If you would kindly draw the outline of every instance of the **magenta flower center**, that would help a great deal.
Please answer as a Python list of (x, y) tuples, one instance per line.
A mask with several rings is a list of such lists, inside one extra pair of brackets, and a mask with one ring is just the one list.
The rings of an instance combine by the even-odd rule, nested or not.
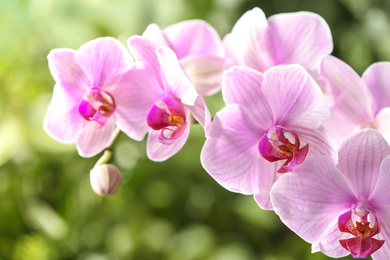
[(103, 90), (96, 88), (92, 88), (85, 94), (79, 105), (78, 110), (80, 114), (85, 120), (90, 121), (94, 121), (98, 123), (103, 126), (107, 122), (109, 118), (116, 110), (116, 106), (114, 98), (107, 92)]
[(161, 130), (160, 134), (157, 138), (161, 143), (169, 145), (173, 143), (176, 139), (182, 135), (187, 125), (186, 119), (186, 115), (184, 107), (180, 100), (176, 97), (168, 94), (163, 96), (160, 100), (153, 105), (147, 116), (147, 123), (152, 129), (157, 130)]
[(356, 237), (348, 239), (344, 239), (339, 241), (342, 246), (351, 253), (354, 258), (364, 258), (368, 257), (373, 253), (379, 249), (384, 244), (385, 240), (379, 240), (372, 238), (376, 234), (380, 233), (380, 224), (379, 220), (375, 214), (370, 211), (364, 209), (359, 211), (355, 210), (351, 210), (339, 216), (338, 223), (338, 227), (341, 232), (349, 233)]
[(288, 129), (281, 126), (274, 126), (268, 130), (268, 132), (264, 134), (260, 141), (258, 145), (259, 152), (262, 157), (268, 161), (273, 162), (281, 160), (286, 160), (282, 166), (278, 169), (278, 173), (283, 173), (292, 171), (295, 165), (301, 164), (304, 160), (308, 152), (309, 145), (307, 143), (304, 147), (300, 148), (300, 141), (298, 136), (292, 131)]

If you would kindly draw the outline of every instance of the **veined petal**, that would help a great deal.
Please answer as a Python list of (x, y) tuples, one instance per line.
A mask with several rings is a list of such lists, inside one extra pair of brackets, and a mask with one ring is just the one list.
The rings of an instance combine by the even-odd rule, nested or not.
[(164, 45), (171, 47), (168, 44), (167, 40), (164, 35), (162, 31), (158, 25), (156, 24), (150, 24), (146, 29), (142, 35), (142, 37), (152, 41), (156, 43), (161, 46), (165, 46)]
[(78, 105), (83, 95), (73, 89), (70, 90), (59, 84), (56, 84), (54, 87), (52, 99), (49, 105), (44, 121), (44, 129), (48, 135), (49, 135), (54, 139), (60, 142), (68, 144), (75, 142), (78, 134), (82, 127), (83, 119), (78, 112)]
[(225, 72), (223, 79), (222, 92), (224, 100), (227, 105), (232, 104), (239, 104), (246, 108), (252, 119), (260, 126), (266, 130), (274, 124), (273, 113), (266, 97), (263, 93), (262, 90), (263, 75), (257, 71), (252, 69), (240, 66), (234, 66)]
[(186, 106), (188, 110), (189, 110), (196, 120), (205, 130), (206, 136), (211, 122), (211, 116), (209, 111), (203, 98), (199, 95), (195, 102), (194, 106)]
[[(380, 219), (381, 227), (381, 232), (374, 237), (379, 240), (384, 240), (385, 242), (379, 250), (375, 252), (371, 255), (374, 260), (376, 260), (387, 259), (390, 254), (390, 242), (389, 244), (390, 238), (390, 207), (388, 203), (386, 207), (376, 211), (376, 215)], [(386, 175), (388, 175), (390, 169), (389, 164), (388, 166), (390, 160), (387, 159), (387, 163), (386, 170), (387, 170)], [(386, 193), (388, 193), (388, 189), (386, 189)]]
[(114, 130), (115, 126), (115, 117), (110, 117), (104, 126), (103, 126), (93, 121), (84, 121), (84, 126), (82, 130), (77, 138), (76, 143), (78, 152), (80, 156), (85, 157), (91, 157), (102, 151), (105, 147), (109, 141)]
[(163, 30), (164, 36), (166, 37), (168, 44), (167, 44), (175, 53), (179, 60), (187, 56), (198, 55), (211, 55), (218, 56), (222, 57), (224, 53), (222, 43), (220, 37), (213, 27), (205, 21), (201, 20), (186, 20), (178, 23), (167, 27)]
[(338, 158), (336, 145), (333, 139), (329, 134), (326, 129), (322, 126), (318, 127), (320, 128), (314, 129), (310, 129), (299, 127), (293, 127), (289, 129), (294, 132), (300, 138), (302, 148), (305, 144), (309, 144), (309, 151), (306, 157), (321, 156), (326, 156), (332, 159), (333, 163), (336, 164)]
[(117, 105), (116, 116), (118, 127), (131, 138), (138, 140), (142, 140), (147, 132), (149, 131), (149, 127), (146, 122), (146, 117), (154, 103), (159, 100), (164, 93), (158, 82), (158, 77), (154, 74), (154, 70), (146, 64), (137, 64), (137, 67), (125, 73), (120, 82), (116, 85), (115, 92), (112, 94), (115, 96)]
[(49, 68), (52, 75), (55, 81), (70, 92), (78, 93), (83, 93), (90, 85), (88, 79), (83, 71), (79, 65), (75, 61), (74, 57), (76, 52), (70, 49), (55, 49), (51, 50), (48, 56)]
[(195, 89), (187, 75), (184, 71), (179, 62), (174, 52), (170, 48), (163, 46), (156, 50), (157, 56), (161, 66), (163, 72), (167, 81), (167, 88), (166, 90), (179, 98), (183, 104), (193, 106), (198, 95)]
[(360, 131), (345, 141), (339, 150), (339, 159), (337, 167), (344, 175), (347, 179), (360, 200), (364, 201), (367, 200), (376, 185), (379, 173), (379, 168), (382, 161), (386, 156), (390, 154), (390, 147), (384, 138), (377, 131), (370, 129), (365, 129)]
[(260, 178), (259, 174), (262, 164), (260, 161), (264, 160), (260, 155), (257, 148), (258, 142), (265, 131), (253, 121), (250, 115), (244, 107), (236, 104), (232, 104), (224, 108), (216, 114), (210, 126), (207, 139), (202, 149), (201, 156), (201, 162), (206, 171), (221, 185), (225, 188), (231, 191), (247, 194), (259, 193)]
[(312, 129), (318, 128), (321, 124), (322, 120), (329, 118), (330, 114), (324, 95), (318, 85), (302, 66), (296, 64), (292, 65), (283, 65), (274, 67), (265, 72), (262, 86), (262, 90), (270, 105), (274, 115), (274, 121), (276, 125), (282, 125), (286, 127), (294, 126)]
[(390, 145), (390, 107), (386, 107), (386, 108), (381, 109), (377, 115), (376, 114), (375, 120), (376, 124), (376, 128), (382, 135), (387, 141)]
[(236, 23), (233, 28), (231, 33), (226, 36), (223, 41), (226, 51), (226, 55), (233, 61), (239, 62), (238, 63), (233, 65), (242, 65), (259, 71), (264, 72), (269, 68), (275, 65), (274, 57), (274, 49), (273, 42), (267, 20), (263, 11), (257, 7), (246, 12)]
[(289, 13), (277, 14), (269, 17), (268, 22), (270, 30), (275, 45), (275, 65), (288, 64), (292, 64), (296, 63), (302, 65), (308, 70), (314, 71), (319, 68), (322, 58), (330, 54), (333, 49), (333, 43), (330, 29), (325, 20), (320, 16), (314, 13), (308, 12), (297, 12), (293, 13)]
[(277, 171), (282, 164), (277, 162), (272, 163), (265, 160), (258, 160), (258, 168), (259, 174), (258, 172), (259, 182), (259, 192), (254, 194), (254, 198), (259, 207), (265, 210), (272, 210), (273, 208), (270, 196), (270, 192), (274, 184), (281, 175)]
[(342, 61), (332, 56), (324, 57), (321, 67), (321, 73), (325, 79), (326, 78), (333, 93), (338, 96), (335, 106), (338, 112), (343, 114), (341, 116), (345, 118), (345, 120), (360, 125), (368, 121), (372, 121), (373, 117), (373, 101), (371, 95), (364, 82), (354, 70), (348, 65)]
[(223, 58), (217, 56), (203, 55), (198, 55), (196, 56), (188, 56), (180, 60), (181, 65), (192, 82), (198, 94), (204, 97), (215, 93), (219, 91), (221, 87), (223, 74), (228, 67)]
[(150, 66), (154, 70), (154, 74), (158, 78), (159, 85), (163, 90), (166, 85), (166, 81), (165, 77), (162, 77), (163, 72), (161, 66), (159, 62), (155, 51), (159, 48), (159, 44), (155, 42), (139, 36), (133, 36), (128, 39), (128, 46), (132, 55), (137, 62), (141, 62), (147, 64), (146, 66)]
[(390, 74), (390, 62), (377, 62), (368, 67), (364, 73), (362, 77), (364, 81), (367, 85), (370, 90), (374, 100), (375, 106), (375, 116), (383, 108), (390, 107), (390, 83), (388, 77)]
[[(384, 210), (390, 213), (390, 193), (389, 189), (390, 185), (390, 155), (387, 155), (382, 161), (380, 165), (378, 178), (375, 187), (370, 195), (369, 200), (370, 205), (379, 211)], [(390, 217), (389, 222), (390, 224)], [(390, 228), (389, 231), (390, 233)]]
[(112, 82), (119, 75), (127, 71), (132, 66), (134, 62), (130, 54), (124, 46), (116, 39), (109, 37), (104, 37), (93, 40), (81, 46), (79, 50), (76, 53), (74, 58), (77, 63), (83, 70), (87, 76), (92, 87), (95, 87), (103, 89), (107, 84)]
[(328, 256), (336, 258), (338, 257), (342, 257), (350, 254), (350, 252), (341, 246), (339, 241), (345, 239), (347, 239), (353, 237), (352, 235), (348, 233), (340, 232), (340, 231), (337, 225), (337, 219), (336, 219), (334, 224), (319, 241), (312, 244), (312, 253), (314, 253), (320, 251)]
[(327, 157), (313, 157), (306, 158), (305, 162), (295, 167), (293, 172), (284, 174), (277, 180), (271, 190), (271, 201), (275, 211), (286, 225), (305, 240), (311, 243), (319, 241), (337, 222), (338, 216), (350, 209), (351, 205), (356, 203), (357, 199), (344, 175), (338, 171), (331, 159)]
[[(335, 107), (330, 107), (330, 114), (331, 114), (330, 118), (323, 121), (322, 124), (327, 130), (334, 139), (335, 143), (336, 143), (337, 147), (340, 147), (343, 142), (349, 137), (358, 131), (359, 131), (361, 126), (355, 123), (348, 121), (347, 118), (343, 117), (343, 113), (339, 111), (338, 107), (333, 106)], [(342, 124), (339, 122), (343, 122)]]
[(149, 159), (158, 162), (164, 161), (168, 159), (177, 153), (184, 145), (188, 138), (189, 133), (190, 129), (189, 117), (189, 113), (187, 112), (186, 116), (187, 122), (186, 120), (187, 125), (186, 125), (184, 130), (178, 138), (174, 140), (171, 144), (164, 144), (158, 140), (158, 136), (161, 135), (161, 130), (155, 131), (157, 130), (150, 129), (148, 136), (147, 143), (147, 155)]

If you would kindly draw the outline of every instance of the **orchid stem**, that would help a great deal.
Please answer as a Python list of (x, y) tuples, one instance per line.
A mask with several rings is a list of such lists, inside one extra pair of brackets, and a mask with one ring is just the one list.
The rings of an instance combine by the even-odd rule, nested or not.
[(121, 131), (119, 128), (116, 128), (113, 133), (109, 142), (105, 149), (103, 154), (100, 158), (96, 163), (95, 165), (101, 165), (107, 163), (110, 159), (112, 155), (112, 150), (115, 144), (122, 132)]

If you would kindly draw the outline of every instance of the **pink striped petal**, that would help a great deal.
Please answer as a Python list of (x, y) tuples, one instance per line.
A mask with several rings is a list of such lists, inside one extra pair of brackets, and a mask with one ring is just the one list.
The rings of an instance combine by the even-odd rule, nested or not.
[(269, 30), (271, 31), (273, 40), (275, 44), (275, 57), (274, 55), (275, 65), (288, 64), (292, 64), (296, 63), (304, 66), (307, 70), (314, 71), (319, 68), (322, 59), (333, 51), (333, 43), (330, 29), (325, 20), (320, 16), (314, 13), (308, 12), (296, 12), (294, 13), (286, 13), (274, 15), (268, 18)]
[(55, 49), (50, 52), (48, 56), (49, 68), (52, 75), (55, 81), (60, 84), (69, 91), (73, 91), (75, 93), (83, 93), (86, 89), (90, 87), (90, 84), (87, 77), (80, 66), (76, 62), (74, 58), (76, 51), (69, 49)]
[(347, 233), (340, 232), (340, 231), (337, 225), (337, 219), (335, 219), (335, 222), (330, 229), (320, 240), (320, 241), (312, 244), (312, 253), (314, 253), (320, 251), (328, 256), (336, 258), (345, 256), (350, 254), (350, 252), (341, 246), (340, 242), (338, 241), (345, 239), (352, 238), (353, 236), (351, 234)]
[(215, 93), (219, 91), (221, 87), (221, 83), (223, 74), (227, 68), (227, 64), (226, 64), (224, 59), (220, 57), (207, 55), (198, 55), (196, 56), (188, 56), (180, 60), (181, 65), (192, 82), (196, 90), (200, 95), (204, 97)]
[(374, 188), (378, 178), (380, 164), (385, 157), (390, 154), (390, 147), (383, 137), (377, 131), (370, 129), (364, 129), (345, 141), (339, 150), (339, 162), (337, 167), (345, 176), (351, 184), (355, 194), (358, 194), (360, 200), (367, 200)]
[(323, 238), (326, 234), (337, 222), (338, 216), (350, 209), (351, 205), (356, 203), (357, 199), (347, 180), (343, 174), (339, 172), (330, 158), (326, 157), (314, 157), (310, 158), (306, 158), (305, 162), (295, 167), (293, 172), (282, 175), (276, 182), (272, 188), (271, 193), (271, 201), (275, 211), (286, 225), (305, 240), (311, 243), (316, 242)]
[(78, 112), (78, 107), (80, 100), (83, 95), (71, 88), (67, 88), (61, 85), (57, 84), (54, 87), (52, 99), (49, 105), (44, 121), (44, 129), (49, 136), (58, 141), (67, 144), (75, 142), (78, 134), (82, 130), (83, 119)]
[(375, 115), (378, 114), (381, 109), (386, 107), (390, 107), (390, 83), (388, 78), (390, 74), (390, 62), (379, 62), (373, 64), (367, 68), (362, 77), (364, 81), (367, 85), (370, 90), (374, 100), (375, 104)]
[(274, 120), (272, 111), (267, 99), (262, 91), (262, 83), (264, 78), (262, 74), (252, 69), (240, 66), (234, 66), (224, 73), (222, 91), (224, 100), (227, 105), (232, 104), (239, 104), (245, 107), (253, 120), (260, 126), (266, 130), (274, 124)]
[(345, 120), (355, 124), (360, 125), (368, 121), (371, 122), (373, 119), (373, 101), (371, 95), (364, 82), (354, 70), (348, 65), (342, 61), (332, 56), (329, 56), (324, 59), (321, 65), (321, 74), (326, 78), (333, 93), (335, 93), (338, 97), (335, 106), (341, 115)]
[(91, 41), (81, 46), (79, 50), (76, 53), (74, 58), (77, 63), (83, 70), (87, 76), (92, 87), (102, 88), (103, 89), (112, 83), (118, 75), (120, 75), (128, 70), (134, 63), (130, 54), (124, 46), (116, 39), (109, 37), (99, 38)]
[(338, 158), (336, 145), (333, 139), (322, 125), (318, 129), (309, 129), (301, 127), (293, 127), (289, 129), (294, 132), (299, 138), (301, 143), (301, 147), (306, 146), (304, 145), (309, 144), (309, 151), (306, 157), (321, 156), (325, 156), (330, 158), (336, 165)]
[(375, 120), (376, 124), (376, 128), (382, 135), (387, 141), (390, 145), (390, 107), (386, 108), (384, 108), (380, 110), (378, 114), (376, 115)]
[(294, 65), (283, 65), (274, 67), (265, 72), (262, 86), (262, 90), (273, 112), (275, 125), (282, 125), (287, 128), (294, 126), (312, 129), (318, 128), (324, 119), (329, 118), (330, 114), (325, 98), (320, 88), (313, 79), (302, 66), (296, 64)]
[(231, 191), (247, 194), (252, 194), (260, 192), (260, 179), (261, 169), (265, 161), (260, 155), (257, 148), (258, 143), (265, 130), (255, 124), (252, 118), (245, 108), (235, 103), (224, 108), (216, 114), (211, 125), (208, 133), (208, 137), (203, 147), (201, 154), (201, 161), (203, 166), (210, 175), (222, 186)]
[(274, 48), (273, 41), (268, 23), (264, 13), (262, 10), (256, 7), (256, 8), (246, 12), (235, 24), (231, 33), (226, 36), (223, 41), (226, 49), (226, 55), (231, 60), (237, 62), (235, 65), (242, 65), (256, 70), (261, 72), (265, 72), (269, 68), (275, 65), (275, 62), (273, 58), (275, 52)]
[[(381, 207), (381, 209), (375, 212), (377, 216), (380, 220), (381, 225), (381, 229), (380, 233), (375, 236), (376, 239), (381, 240), (385, 240), (385, 242), (382, 247), (371, 255), (373, 259), (374, 260), (376, 260), (387, 259), (390, 254), (390, 242), (389, 244), (390, 238), (390, 205), (388, 204), (387, 203), (386, 207)], [(389, 166), (387, 166), (387, 170), (386, 175), (389, 175)], [(386, 191), (387, 195), (388, 193), (388, 188)], [(388, 161), (387, 159), (387, 165), (388, 163), (389, 159)], [(378, 184), (379, 182), (381, 180), (378, 180)]]
[(78, 137), (77, 136), (76, 144), (79, 155), (83, 157), (91, 157), (102, 151), (106, 146), (110, 139), (115, 127), (115, 117), (110, 117), (104, 126), (103, 126), (93, 121), (85, 121), (84, 126)]
[(203, 98), (199, 95), (195, 102), (194, 106), (186, 106), (187, 108), (191, 113), (195, 119), (205, 130), (206, 136), (211, 122), (211, 116), (209, 111)]
[(188, 56), (197, 55), (204, 55), (223, 56), (223, 48), (222, 43), (220, 37), (213, 27), (206, 22), (202, 20), (188, 20), (169, 26), (163, 30), (164, 35), (167, 40), (168, 44), (167, 44), (176, 54), (179, 60)]
[(184, 71), (179, 62), (174, 52), (168, 47), (162, 46), (156, 50), (158, 60), (159, 60), (162, 70), (167, 81), (167, 86), (166, 90), (174, 95), (180, 99), (182, 103), (188, 105), (193, 106), (198, 95), (195, 89), (187, 75)]
[(163, 32), (157, 24), (150, 24), (146, 29), (142, 35), (143, 38), (150, 40), (156, 43), (161, 46), (165, 45), (168, 46), (168, 44), (167, 40), (164, 35)]

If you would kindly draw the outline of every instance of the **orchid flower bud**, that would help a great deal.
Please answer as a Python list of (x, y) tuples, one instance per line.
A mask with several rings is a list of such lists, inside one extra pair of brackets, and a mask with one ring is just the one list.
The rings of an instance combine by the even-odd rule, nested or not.
[(90, 182), (91, 186), (95, 193), (101, 196), (111, 195), (115, 193), (121, 181), (121, 176), (119, 171), (117, 167), (113, 165), (109, 164), (103, 164), (101, 165), (96, 165), (90, 172)]

